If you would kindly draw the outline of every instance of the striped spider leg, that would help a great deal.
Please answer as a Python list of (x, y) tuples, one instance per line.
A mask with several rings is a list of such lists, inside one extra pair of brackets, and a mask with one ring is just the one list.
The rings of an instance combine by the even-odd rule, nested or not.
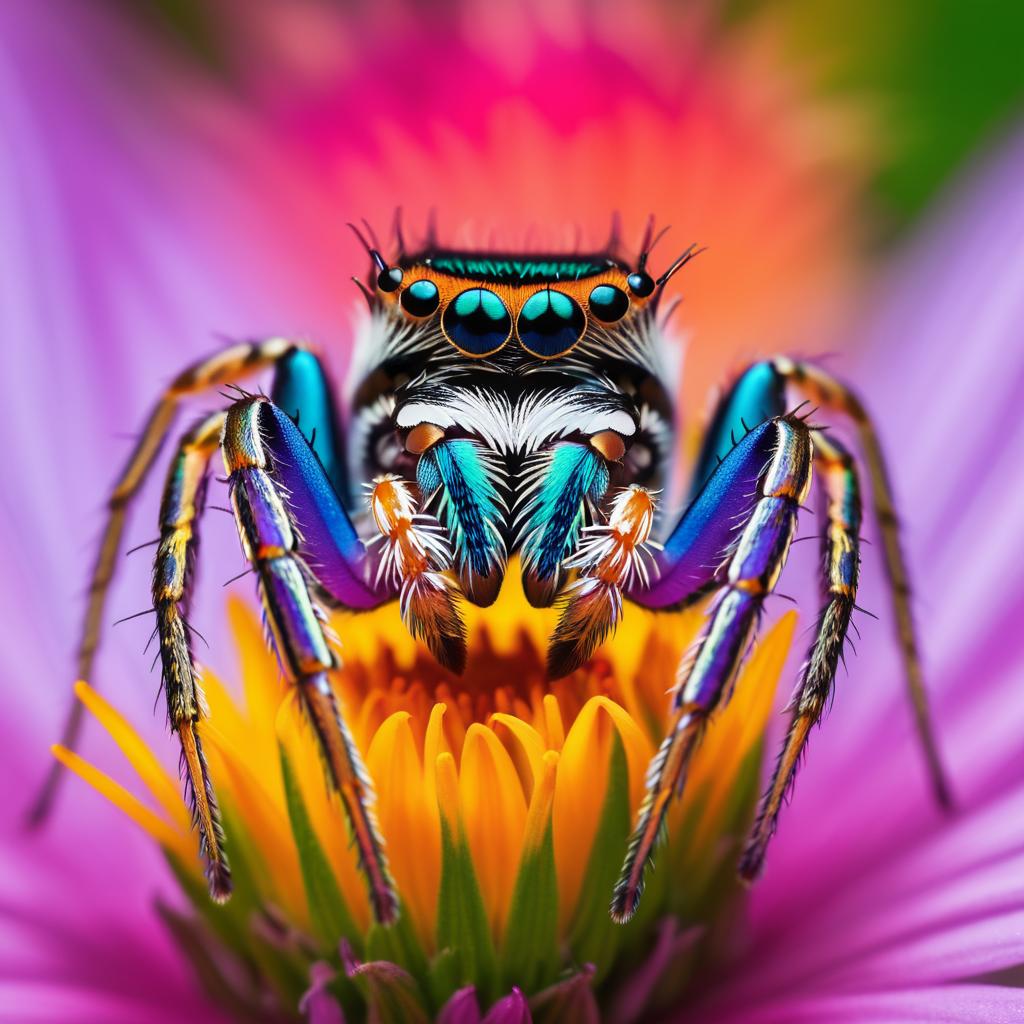
[(110, 503), (110, 518), (93, 578), (80, 666), (90, 670), (99, 623), (128, 506), (148, 472), (184, 396), (220, 386), (249, 372), (274, 366), (273, 397), (295, 411), (310, 434), (309, 441), (284, 409), (264, 397), (244, 395), (227, 410), (205, 418), (182, 437), (170, 465), (161, 506), (161, 533), (154, 566), (153, 595), (170, 725), (181, 743), (186, 785), (192, 804), (212, 898), (221, 901), (230, 894), (230, 872), (219, 813), (196, 726), (206, 709), (186, 621), (208, 461), (219, 446), (226, 466), (233, 510), (243, 549), (258, 579), (270, 636), (286, 680), (295, 688), (318, 742), (330, 788), (339, 796), (352, 829), (376, 918), (384, 922), (395, 919), (399, 909), (374, 818), (372, 789), (327, 677), (337, 664), (322, 623), (322, 605), (360, 609), (374, 607), (393, 597), (386, 580), (378, 587), (366, 581), (365, 549), (339, 496), (344, 490), (344, 465), (329, 384), (317, 357), (290, 342), (277, 339), (228, 349), (182, 373), (157, 404)]
[[(167, 387), (151, 410), (141, 433), (107, 500), (107, 516), (87, 590), (88, 599), (76, 655), (76, 679), (91, 680), (107, 597), (117, 564), (128, 510), (143, 485), (176, 418), (182, 402), (189, 397), (201, 395), (276, 364), (297, 349), (294, 343), (281, 337), (255, 342), (237, 344), (216, 353), (186, 368)], [(38, 825), (47, 819), (63, 774), (59, 764), (53, 763), (29, 811), (29, 822)], [(81, 703), (73, 700), (70, 704), (60, 741), (63, 746), (75, 749), (82, 726), (84, 709)]]
[(610, 910), (615, 920), (628, 921), (640, 901), (645, 873), (671, 799), (684, 786), (687, 767), (710, 715), (727, 699), (743, 659), (753, 639), (766, 597), (774, 590), (783, 569), (796, 528), (798, 512), (810, 489), (812, 464), (817, 468), (827, 505), (827, 526), (823, 539), (825, 562), (824, 602), (793, 703), (787, 736), (739, 866), (741, 877), (750, 880), (760, 873), (768, 844), (812, 727), (818, 722), (831, 694), (856, 598), (859, 569), (860, 491), (855, 460), (841, 444), (793, 414), (784, 414), (787, 381), (802, 386), (826, 405), (852, 413), (859, 427), (874, 488), (876, 513), (886, 540), (887, 561), (908, 680), (929, 767), (940, 799), (947, 793), (928, 719), (906, 589), (906, 574), (897, 540), (890, 492), (875, 434), (860, 404), (846, 390), (816, 369), (781, 359), (754, 366), (740, 378), (712, 421), (698, 465), (690, 504), (665, 543), (659, 562), (660, 576), (649, 588), (633, 587), (626, 596), (647, 607), (681, 607), (712, 592), (714, 596), (702, 634), (679, 668), (667, 734), (649, 769), (646, 790)]

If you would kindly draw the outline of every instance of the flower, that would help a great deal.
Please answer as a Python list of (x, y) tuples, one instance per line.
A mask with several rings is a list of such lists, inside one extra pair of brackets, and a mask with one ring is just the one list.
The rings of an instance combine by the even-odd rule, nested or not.
[[(960, 814), (950, 825), (927, 802), (905, 712), (895, 704), (894, 668), (880, 656), (885, 633), (876, 627), (812, 752), (762, 882), (733, 919), (721, 915), (714, 957), (687, 971), (702, 939), (671, 924), (649, 928), (650, 950), (604, 1009), (623, 1020), (667, 995), (661, 975), (685, 981), (686, 1014), (711, 1020), (1015, 1019), (1023, 1009), (1009, 969), (1021, 962), (1018, 821), (1021, 645), (1012, 627), (1021, 605), (1020, 583), (1004, 571), (1022, 509), (1013, 470), (1021, 439), (1011, 405), (1020, 376), (1016, 183), (1023, 158), (1016, 143), (908, 255), (862, 328), (846, 364), (880, 415), (900, 469), (913, 553), (931, 603), (924, 619), (944, 744), (957, 784)], [(76, 603), (60, 600), (88, 533), (75, 518), (100, 502), (115, 457), (107, 438), (141, 412), (154, 384), (201, 350), (211, 324), (242, 332), (294, 323), (330, 338), (338, 304), (326, 270), (346, 265), (320, 229), (336, 197), (341, 133), (319, 163), (321, 132), (295, 133), (294, 117), (265, 122), (191, 74), (174, 73), (131, 28), (101, 10), (57, 3), (0, 11), (4, 74), (17, 88), (0, 91), (13, 141), (0, 192), (8, 228), (0, 309), (13, 387), (0, 408), (8, 440), (4, 477), (16, 482), (0, 507), (5, 567), (3, 673), (17, 704), (17, 728), (1, 752), (7, 777), (22, 780), (56, 732)], [(21, 835), (9, 800), (4, 821), (2, 1005), (46, 1018), (126, 1021), (271, 1015), (275, 1008), (235, 1002), (226, 1012), (200, 990), (196, 976), (225, 996), (247, 991), (237, 962), (223, 956), (232, 943), (204, 945), (203, 971), (194, 977), (183, 958), (205, 939), (146, 839), (69, 787), (52, 830), (41, 838)], [(293, 927), (283, 885), (280, 906), (246, 919), (244, 942), (264, 942), (293, 974), (272, 979), (324, 1022), (348, 987), (388, 992), (407, 1010), (399, 953), (348, 949), (304, 977), (310, 933)], [(843, 268), (846, 257), (844, 207), (829, 201), (793, 250), (789, 271), (750, 294), (729, 311), (753, 338), (765, 327), (770, 344), (804, 313), (799, 301), (843, 274), (810, 283), (791, 268)], [(113, 641), (95, 678), (158, 753), (167, 750), (132, 643)], [(497, 986), (502, 995), (489, 1011), (476, 992), (457, 991), (442, 1012), (448, 1020), (525, 1013), (523, 991)], [(592, 978), (584, 964), (576, 975), (543, 989), (539, 1013), (584, 999)], [(648, 21), (646, 32), (602, 36), (604, 49), (665, 54), (672, 44), (650, 41), (664, 25)], [(116, 772), (121, 767), (112, 743), (94, 730), (83, 751), (87, 763)], [(717, 281), (744, 280), (736, 256), (762, 257), (759, 247), (736, 245)], [(699, 334), (716, 358), (741, 330), (715, 332), (712, 318)], [(123, 599), (143, 593), (142, 569), (128, 570)], [(226, 655), (225, 636), (211, 631), (212, 659)], [(635, 57), (625, 80), (634, 84), (649, 73)], [(648, 152), (646, 165), (667, 176), (680, 162), (662, 165)], [(154, 888), (161, 892), (161, 927), (149, 901)], [(777, 147), (802, 170), (801, 148)], [(735, 237), (761, 240), (753, 219)], [(313, 813), (317, 786), (301, 791)], [(668, 93), (653, 105), (672, 106), (680, 93)], [(396, 157), (391, 173), (416, 169)], [(736, 187), (717, 206), (731, 212)], [(711, 177), (742, 185), (747, 175)], [(203, 624), (217, 616), (200, 605)]]
[[(610, 921), (606, 907), (643, 789), (645, 769), (663, 735), (675, 666), (699, 627), (700, 614), (635, 614), (587, 668), (545, 690), (542, 651), (558, 612), (532, 608), (510, 587), (492, 608), (472, 609), (466, 620), (474, 642), (461, 680), (438, 668), (403, 630), (397, 608), (336, 619), (338, 635), (349, 637), (335, 686), (375, 784), (380, 824), (407, 922), (393, 930), (375, 926), (340, 809), (328, 799), (316, 750), (293, 694), (287, 694), (254, 616), (240, 601), (231, 608), (245, 698), (237, 703), (216, 675), (204, 676), (210, 711), (201, 733), (227, 824), (237, 887), (228, 909), (209, 906), (187, 812), (172, 775), (114, 707), (83, 682), (76, 693), (128, 758), (156, 811), (69, 750), (54, 748), (58, 758), (116, 804), (159, 843), (181, 877), (201, 916), (237, 937), (232, 946), (263, 965), (284, 1006), (295, 1005), (294, 972), (267, 969), (266, 960), (327, 957), (344, 941), (357, 955), (384, 948), (403, 973), (380, 981), (388, 989), (397, 977), (420, 1005), (443, 1004), (468, 982), (488, 1004), (512, 985), (535, 997), (575, 965), (595, 962), (595, 984), (613, 976), (616, 963), (650, 924), (623, 929)], [(670, 909), (701, 920), (737, 888), (730, 871), (755, 797), (762, 735), (794, 628), (791, 613), (771, 630), (744, 671), (734, 699), (708, 732), (682, 800), (673, 811), (659, 879), (687, 878), (686, 886), (654, 885), (645, 906), (648, 922)], [(273, 918), (264, 930), (247, 927), (254, 915)], [(268, 945), (265, 931), (273, 928), (282, 949)]]

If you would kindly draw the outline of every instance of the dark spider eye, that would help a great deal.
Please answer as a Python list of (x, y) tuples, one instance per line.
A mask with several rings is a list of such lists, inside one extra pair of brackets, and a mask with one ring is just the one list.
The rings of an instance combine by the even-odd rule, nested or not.
[(545, 289), (535, 293), (524, 304), (519, 314), (517, 325), (517, 332), (522, 346), (533, 355), (546, 359), (554, 358), (565, 354), (573, 348), (582, 336), (586, 326), (586, 318), (581, 308), (573, 299), (561, 292)]
[(599, 320), (606, 323), (610, 323), (621, 319), (629, 309), (629, 298), (622, 290), (612, 285), (604, 284), (595, 287), (590, 294), (588, 302), (590, 312)]
[(439, 304), (439, 293), (436, 285), (431, 280), (421, 279), (412, 283), (402, 292), (401, 303), (406, 312), (415, 317), (423, 318), (429, 316), (435, 312)]
[(627, 283), (634, 294), (642, 299), (652, 294), (655, 288), (655, 281), (650, 275), (643, 271), (639, 271), (628, 276)]
[(492, 291), (482, 288), (474, 288), (462, 292), (447, 306), (442, 316), (442, 328), (453, 345), (465, 354), (474, 357), (481, 357), (493, 354), (503, 347), (511, 335), (512, 325), (511, 317), (506, 306), (499, 296)]
[(377, 285), (380, 290), (384, 292), (394, 292), (401, 284), (404, 276), (401, 268), (397, 267), (386, 267), (378, 273), (377, 281)]

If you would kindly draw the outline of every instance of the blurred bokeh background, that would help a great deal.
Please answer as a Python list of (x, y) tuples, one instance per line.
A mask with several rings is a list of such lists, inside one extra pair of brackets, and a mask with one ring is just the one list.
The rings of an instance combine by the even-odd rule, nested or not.
[[(943, 184), (973, 152), (996, 141), (1019, 116), (1024, 89), (1021, 48), (1024, 37), (1024, 8), (1010, 0), (980, 0), (969, 5), (955, 0), (911, 0), (895, 5), (879, 0), (734, 0), (708, 4), (666, 3), (685, 18), (687, 9), (704, 8), (718, 33), (728, 33), (754, 23), (776, 38), (785, 61), (819, 94), (858, 105), (870, 118), (875, 162), (866, 187), (881, 219), (875, 241), (888, 240), (920, 214)], [(333, 3), (328, 0), (298, 0), (290, 5), (257, 0), (249, 5), (226, 0), (151, 0), (147, 5), (120, 0), (125, 17), (146, 19), (150, 31), (160, 34), (230, 86), (241, 88), (246, 75), (247, 44), (261, 15), (297, 25), (335, 7), (354, 13), (361, 7), (374, 19), (400, 18), (402, 5)], [(510, 8), (498, 17), (542, 16), (542, 6), (526, 4), (517, 12)], [(423, 12), (443, 11), (445, 3), (416, 4)], [(627, 32), (631, 14), (625, 6), (617, 14)], [(467, 30), (472, 33), (472, 5), (467, 5)], [(486, 5), (480, 4), (476, 16), (486, 21)], [(284, 93), (294, 84), (286, 80), (277, 84)], [(382, 79), (392, 73), (381, 67)]]

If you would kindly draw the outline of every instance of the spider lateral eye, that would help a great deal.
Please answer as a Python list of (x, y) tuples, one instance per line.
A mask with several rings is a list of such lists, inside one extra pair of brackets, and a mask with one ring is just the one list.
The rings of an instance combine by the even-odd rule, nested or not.
[(379, 290), (390, 293), (396, 290), (401, 285), (404, 275), (401, 267), (386, 267), (379, 272), (377, 279), (377, 286)]
[(622, 318), (629, 309), (629, 298), (623, 291), (614, 285), (602, 284), (594, 288), (590, 294), (588, 301), (589, 311), (598, 320), (605, 323), (612, 323)]
[(639, 271), (628, 276), (627, 283), (634, 295), (641, 298), (645, 298), (651, 295), (656, 287), (656, 283), (652, 277), (644, 271)]
[(436, 284), (430, 280), (423, 279), (412, 282), (402, 293), (401, 303), (405, 311), (414, 317), (423, 318), (430, 316), (437, 310), (439, 303), (439, 293)]
[(491, 290), (483, 288), (473, 288), (462, 292), (446, 307), (442, 316), (442, 329), (453, 345), (466, 355), (478, 358), (493, 354), (502, 348), (511, 336), (512, 324), (510, 313), (501, 298)]
[(532, 354), (543, 359), (550, 359), (566, 354), (578, 343), (586, 328), (586, 317), (579, 305), (569, 296), (561, 292), (545, 289), (534, 293), (522, 306), (517, 321), (517, 333), (524, 348)]

